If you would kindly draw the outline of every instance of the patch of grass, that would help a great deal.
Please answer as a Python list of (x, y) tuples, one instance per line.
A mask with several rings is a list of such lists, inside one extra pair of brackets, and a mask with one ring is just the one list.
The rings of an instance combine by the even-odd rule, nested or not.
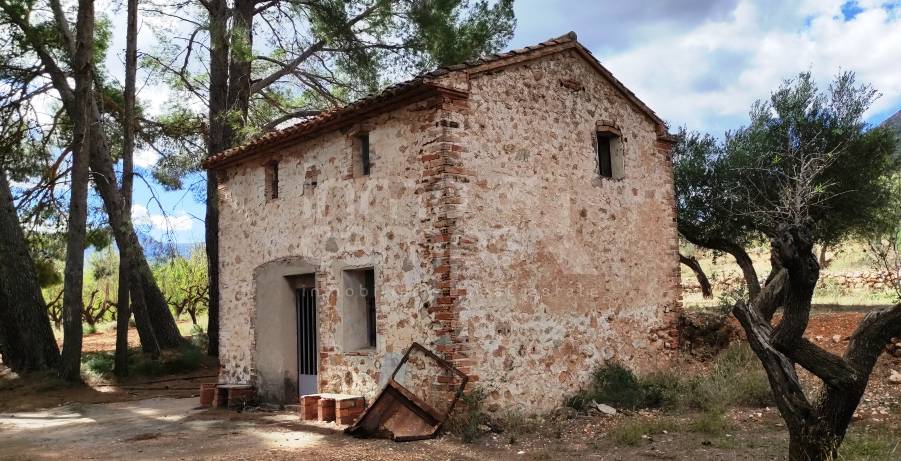
[(155, 376), (185, 373), (198, 369), (202, 366), (204, 357), (204, 351), (192, 344), (183, 346), (175, 351), (170, 351), (164, 352), (160, 358), (155, 359), (139, 354), (133, 363), (130, 355), (129, 371), (131, 375), (138, 375)]
[(729, 429), (729, 424), (723, 411), (715, 410), (708, 410), (694, 416), (689, 427), (692, 432), (700, 433), (708, 435), (717, 436), (723, 435)]
[(890, 430), (876, 430), (866, 429), (862, 431), (853, 431), (848, 434), (839, 449), (838, 459), (842, 461), (887, 461), (901, 459), (901, 437), (896, 433)]
[(89, 335), (97, 333), (97, 329), (96, 325), (87, 324), (83, 324), (82, 327), (82, 334), (85, 335)]
[(682, 393), (684, 406), (710, 411), (721, 411), (732, 406), (763, 407), (773, 404), (772, 395), (765, 372), (750, 347), (745, 343), (733, 343), (716, 357), (709, 373), (686, 379)]
[(505, 434), (509, 434), (511, 438), (515, 438), (516, 436), (529, 433), (533, 431), (535, 427), (534, 422), (529, 419), (522, 411), (516, 410), (509, 410), (498, 418), (495, 418), (493, 422), (495, 426), (499, 427)]
[(489, 420), (489, 416), (485, 413), (484, 404), (488, 394), (481, 387), (477, 387), (462, 396), (448, 422), (448, 430), (462, 438), (464, 443), (470, 443), (478, 439), (482, 432), (480, 426), (487, 424)]
[(104, 377), (109, 375), (112, 373), (114, 366), (114, 354), (110, 352), (86, 352), (82, 354), (81, 365), (82, 374), (99, 377)]
[(209, 343), (208, 336), (199, 325), (194, 325), (191, 330), (191, 335), (190, 339), (191, 343), (194, 347), (199, 349), (204, 350), (208, 349)]
[(658, 418), (650, 419), (636, 418), (634, 419), (628, 419), (612, 429), (610, 433), (611, 438), (617, 446), (636, 446), (649, 436), (656, 434), (673, 431), (676, 427), (675, 423), (667, 418)]
[[(136, 349), (130, 350), (128, 356), (129, 375), (155, 376), (184, 373), (199, 369), (203, 364), (205, 355), (202, 349), (189, 344), (184, 346), (177, 350), (164, 352), (160, 358), (154, 359), (145, 355)], [(82, 356), (81, 370), (84, 375), (104, 378), (112, 376), (115, 358), (114, 352), (85, 352)]]

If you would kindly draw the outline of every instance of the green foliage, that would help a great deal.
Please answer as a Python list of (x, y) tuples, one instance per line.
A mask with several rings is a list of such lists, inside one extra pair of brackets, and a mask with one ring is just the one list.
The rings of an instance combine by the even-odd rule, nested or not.
[(176, 255), (156, 263), (153, 268), (154, 275), (160, 288), (167, 300), (170, 307), (178, 317), (186, 313), (194, 320), (199, 313), (205, 312), (208, 307), (208, 287), (206, 255), (202, 248), (198, 247), (191, 254), (189, 258)]
[[(455, 64), (500, 50), (512, 37), (515, 20), (512, 0), (387, 0), (365, 1), (324, 0), (313, 2), (281, 2), (277, 8), (262, 6), (252, 20), (255, 26), (265, 23), (267, 27), (254, 27), (252, 44), (241, 38), (230, 43), (229, 58), (234, 61), (251, 60), (253, 81), (261, 81), (279, 71), (311, 45), (322, 42), (323, 46), (299, 66), (297, 72), (289, 72), (272, 85), (249, 95), (247, 115), (243, 110), (243, 102), (216, 116), (229, 124), (232, 144), (243, 142), (284, 122), (300, 120), (291, 113), (328, 110), (375, 92), (389, 84), (438, 65)], [(182, 188), (185, 175), (199, 171), (199, 162), (207, 153), (206, 139), (210, 126), (205, 108), (198, 112), (196, 99), (207, 100), (212, 85), (207, 53), (198, 52), (199, 44), (195, 42), (192, 54), (171, 38), (173, 30), (160, 25), (158, 48), (145, 56), (140, 65), (164, 84), (185, 96), (169, 101), (166, 115), (142, 126), (140, 137), (162, 155), (153, 172), (156, 179), (169, 188)], [(215, 23), (205, 10), (190, 3), (172, 9), (197, 23)], [(208, 32), (202, 29), (196, 40), (211, 47)], [(242, 37), (233, 29), (225, 35)], [(231, 18), (232, 27), (245, 27)]]
[[(410, 15), (416, 28), (414, 32), (414, 42), (420, 48), (427, 51), (429, 64), (443, 66), (457, 64), (481, 55), (500, 49), (512, 38), (516, 23), (513, 8), (513, 0), (501, 0), (491, 4), (486, 1), (469, 2), (464, 0), (435, 0), (412, 2)], [(463, 18), (464, 12), (469, 14)]]
[(83, 374), (98, 377), (107, 377), (112, 374), (114, 367), (114, 354), (109, 352), (83, 352), (81, 369)]
[(710, 241), (723, 240), (745, 245), (759, 238), (752, 219), (748, 216), (732, 213), (739, 198), (730, 192), (738, 178), (722, 147), (712, 135), (688, 131), (684, 126), (676, 135), (676, 143), (672, 151), (674, 166), (674, 183), (676, 191), (677, 221), (679, 232), (693, 243), (706, 247)]
[(870, 86), (858, 84), (853, 73), (845, 72), (837, 76), (826, 90), (819, 90), (809, 73), (801, 73), (797, 78), (788, 80), (766, 100), (757, 101), (752, 108), (748, 125), (726, 134), (724, 142), (720, 143), (710, 136), (680, 130), (674, 152), (679, 231), (691, 241), (727, 240), (743, 245), (773, 233), (780, 222), (813, 222), (815, 241), (830, 244), (868, 229), (893, 193), (885, 182), (886, 176), (897, 170), (898, 159), (894, 157), (895, 139), (886, 128), (868, 128), (862, 116), (878, 95)]
[(882, 180), (898, 167), (893, 155), (895, 144), (894, 136), (884, 128), (868, 128), (862, 116), (879, 94), (869, 86), (856, 83), (854, 72), (845, 72), (838, 75), (824, 92), (819, 89), (808, 72), (786, 82), (766, 101), (758, 101), (752, 109), (750, 125), (727, 135), (726, 148), (734, 168), (742, 172), (740, 185), (746, 192), (745, 211), (760, 220), (756, 228), (766, 233), (774, 229), (778, 222), (812, 220), (817, 241), (831, 244), (866, 228), (892, 194)]

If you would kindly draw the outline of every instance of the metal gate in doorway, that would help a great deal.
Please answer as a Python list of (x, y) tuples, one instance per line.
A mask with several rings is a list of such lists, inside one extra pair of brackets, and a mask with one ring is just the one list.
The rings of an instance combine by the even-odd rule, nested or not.
[(297, 318), (297, 346), (298, 368), (298, 387), (300, 395), (313, 394), (318, 392), (318, 372), (317, 359), (318, 355), (317, 344), (317, 324), (316, 293), (314, 288), (301, 288), (296, 290)]

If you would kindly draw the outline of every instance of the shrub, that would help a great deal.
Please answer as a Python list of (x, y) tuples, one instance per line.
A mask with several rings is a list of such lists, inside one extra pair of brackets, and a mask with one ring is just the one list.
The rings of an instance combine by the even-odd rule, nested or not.
[(773, 404), (772, 395), (765, 372), (750, 347), (744, 343), (734, 343), (716, 357), (708, 373), (690, 377), (683, 377), (671, 371), (651, 373), (645, 376), (637, 376), (621, 363), (609, 363), (593, 372), (589, 385), (566, 400), (565, 405), (580, 411), (592, 408), (595, 402), (607, 404), (622, 409), (685, 407), (705, 411), (722, 411), (733, 406), (763, 407)]
[(529, 419), (522, 411), (516, 410), (507, 410), (504, 414), (497, 418), (492, 422), (492, 426), (511, 436), (511, 439), (515, 439), (515, 436), (528, 433), (532, 431), (534, 427), (534, 422)]
[(484, 403), (487, 396), (486, 392), (481, 387), (475, 387), (469, 392), (464, 394), (455, 409), (448, 422), (448, 429), (453, 433), (459, 436), (466, 443), (470, 443), (476, 440), (481, 434), (480, 426), (487, 424), (490, 420), (484, 409)]
[(207, 350), (209, 343), (208, 336), (204, 330), (200, 325), (192, 325), (190, 333), (191, 339), (190, 338), (191, 343), (195, 348), (203, 350)]
[(666, 408), (675, 406), (681, 398), (681, 394), (684, 388), (681, 377), (671, 372), (658, 371), (650, 374), (639, 379), (640, 386), (642, 389), (644, 406), (648, 408)]
[(595, 402), (607, 404), (621, 409), (658, 408), (672, 405), (679, 393), (680, 383), (678, 377), (668, 373), (659, 372), (640, 378), (622, 364), (617, 362), (611, 362), (594, 371), (589, 386), (568, 399), (566, 405), (580, 411), (591, 408)]

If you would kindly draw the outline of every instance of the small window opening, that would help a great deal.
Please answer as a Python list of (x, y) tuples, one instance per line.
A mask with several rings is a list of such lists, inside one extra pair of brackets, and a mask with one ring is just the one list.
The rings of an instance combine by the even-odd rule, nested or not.
[(606, 128), (603, 130), (598, 130), (595, 134), (595, 142), (597, 158), (597, 170), (600, 176), (604, 178), (617, 179), (624, 179), (624, 173), (623, 138), (619, 135), (619, 131), (611, 128)]
[(603, 177), (613, 178), (611, 151), (611, 138), (604, 133), (597, 133), (597, 155), (600, 175)]
[(343, 275), (344, 287), (344, 313), (342, 317), (343, 329), (343, 340), (344, 350), (353, 351), (375, 348), (377, 343), (377, 314), (375, 278), (374, 268), (345, 270)]
[(369, 132), (361, 132), (354, 137), (353, 177), (370, 176), (371, 168), (371, 149), (369, 136)]
[(279, 163), (276, 159), (267, 164), (266, 169), (266, 192), (268, 200), (273, 200), (279, 198)]

